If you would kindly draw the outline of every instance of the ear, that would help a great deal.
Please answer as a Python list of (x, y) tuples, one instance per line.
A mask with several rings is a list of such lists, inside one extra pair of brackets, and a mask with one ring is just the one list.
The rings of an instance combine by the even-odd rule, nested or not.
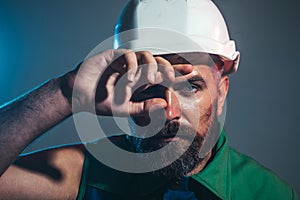
[(229, 84), (229, 77), (227, 76), (222, 76), (220, 80), (218, 86), (218, 92), (217, 113), (218, 116), (221, 116), (223, 109), (226, 98), (228, 92)]

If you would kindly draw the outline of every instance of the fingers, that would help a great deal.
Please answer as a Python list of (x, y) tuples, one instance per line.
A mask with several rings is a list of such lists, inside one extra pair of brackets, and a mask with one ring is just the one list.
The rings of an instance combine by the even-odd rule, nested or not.
[(172, 82), (174, 81), (176, 77), (180, 76), (184, 76), (189, 74), (193, 72), (194, 68), (191, 64), (177, 64), (173, 65), (167, 60), (159, 56), (156, 56), (155, 58), (160, 68), (159, 68), (163, 73), (168, 80)]
[(177, 65), (173, 65), (174, 70), (176, 71), (181, 75), (187, 75), (193, 72), (194, 68), (191, 64), (175, 64)]
[(126, 61), (127, 67), (127, 79), (132, 82), (133, 81), (134, 81), (135, 76), (137, 72), (138, 67), (138, 63), (136, 53), (132, 51), (130, 52), (125, 54), (124, 57)]
[(146, 76), (147, 81), (153, 85), (156, 81), (156, 74), (158, 70), (157, 63), (154, 57), (150, 52), (144, 51), (138, 52), (130, 51), (126, 51), (122, 52), (116, 51), (115, 59), (111, 65), (111, 68), (115, 71), (119, 72), (122, 75), (127, 72), (127, 80), (131, 82), (133, 82), (138, 73), (138, 69), (142, 69), (142, 74)]
[[(175, 78), (175, 72), (173, 67), (170, 62), (163, 58), (159, 56), (157, 56), (155, 57), (157, 64), (158, 62), (159, 68), (163, 73), (164, 77), (166, 77), (169, 81), (173, 81)], [(157, 78), (161, 78), (159, 81), (159, 82), (163, 82), (161, 75), (160, 77)]]
[(127, 81), (133, 82), (137, 76), (140, 69), (141, 75), (146, 76), (146, 80), (151, 84), (161, 83), (166, 77), (170, 82), (174, 80), (176, 76), (185, 75), (190, 74), (193, 70), (193, 66), (190, 64), (178, 64), (172, 65), (169, 61), (164, 58), (160, 56), (153, 56), (150, 52), (146, 51), (137, 52), (131, 51), (124, 51), (123, 55), (119, 58), (117, 60), (114, 65), (113, 69), (121, 73), (121, 75), (127, 72)]
[(132, 116), (141, 116), (146, 115), (151, 111), (158, 109), (164, 109), (167, 105), (167, 101), (161, 98), (153, 98), (140, 102), (130, 102), (129, 107), (129, 114)]
[(141, 74), (145, 74), (148, 82), (152, 84), (154, 84), (156, 83), (156, 79), (158, 68), (156, 60), (153, 55), (149, 52), (145, 51), (141, 51), (143, 52), (137, 52), (137, 55), (140, 61), (139, 63), (141, 66), (143, 73)]
[[(162, 96), (164, 95), (156, 95), (161, 91), (153, 90), (155, 94), (147, 99), (144, 99), (138, 102), (136, 101), (132, 101), (131, 98), (135, 90), (143, 86), (148, 86), (150, 87), (156, 84), (158, 85), (162, 82), (166, 81), (166, 87), (171, 86), (178, 77), (187, 77), (194, 69), (191, 64), (176, 64), (174, 65), (164, 58), (160, 56), (153, 56), (150, 52), (144, 51), (140, 52), (126, 51), (122, 52), (115, 50), (112, 54), (107, 53), (107, 58), (103, 59), (102, 57), (90, 63), (98, 65), (102, 63), (109, 65), (104, 71), (100, 77), (96, 91), (97, 91), (97, 98), (96, 99), (98, 107), (98, 113), (108, 113), (107, 111), (112, 109), (112, 105), (117, 107), (116, 113), (121, 116), (128, 114), (135, 115), (143, 115), (148, 114), (151, 109), (161, 109), (167, 106), (166, 100)], [(125, 73), (128, 74), (122, 78)], [(91, 78), (89, 75), (85, 78)], [(92, 74), (100, 74), (96, 72)]]

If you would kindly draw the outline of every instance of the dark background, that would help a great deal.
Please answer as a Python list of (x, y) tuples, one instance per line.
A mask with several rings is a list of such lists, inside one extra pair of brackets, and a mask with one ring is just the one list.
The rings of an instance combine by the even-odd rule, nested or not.
[[(226, 19), (232, 38), (236, 41), (238, 49), (241, 53), (240, 67), (237, 73), (231, 77), (231, 85), (228, 99), (227, 116), (225, 125), (231, 145), (240, 151), (253, 157), (267, 167), (274, 171), (294, 186), (299, 194), (300, 190), (300, 162), (299, 153), (300, 137), (299, 124), (300, 81), (298, 77), (300, 73), (299, 58), (300, 32), (299, 23), (300, 15), (298, 11), (300, 1), (258, 0), (247, 1), (231, 0), (215, 0)], [(121, 0), (98, 1), (94, 0), (66, 0), (62, 1), (30, 0), (24, 1), (20, 0), (0, 1), (0, 105), (20, 95), (50, 78), (57, 76), (73, 68), (99, 43), (113, 34), (113, 30), (118, 14), (127, 1)], [(49, 146), (79, 141), (70, 118), (59, 127), (53, 128), (52, 133), (44, 136), (26, 150), (28, 152)]]

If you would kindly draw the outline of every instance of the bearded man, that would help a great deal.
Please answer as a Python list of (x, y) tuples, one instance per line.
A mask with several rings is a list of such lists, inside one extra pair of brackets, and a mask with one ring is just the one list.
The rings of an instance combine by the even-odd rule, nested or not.
[[(103, 199), (107, 200), (118, 199), (252, 199), (296, 199), (296, 194), (292, 188), (270, 171), (266, 169), (247, 156), (243, 155), (228, 147), (226, 135), (223, 129), (222, 115), (225, 111), (225, 101), (229, 86), (229, 75), (237, 70), (239, 55), (234, 42), (230, 40), (225, 22), (217, 7), (209, 0), (178, 0), (174, 1), (160, 0), (144, 1), (132, 0), (125, 7), (117, 24), (114, 39), (114, 49), (97, 48), (75, 69), (60, 77), (51, 79), (38, 88), (2, 107), (0, 111), (0, 146), (1, 162), (0, 199)], [(48, 150), (16, 159), (22, 150), (36, 138), (71, 115), (84, 112), (92, 113), (92, 117), (83, 119), (84, 124), (94, 120), (95, 114), (103, 116), (121, 117), (127, 121), (129, 129), (117, 135), (109, 135), (109, 130), (99, 130), (103, 137), (99, 140), (79, 145)], [(79, 134), (88, 134), (80, 128)]]

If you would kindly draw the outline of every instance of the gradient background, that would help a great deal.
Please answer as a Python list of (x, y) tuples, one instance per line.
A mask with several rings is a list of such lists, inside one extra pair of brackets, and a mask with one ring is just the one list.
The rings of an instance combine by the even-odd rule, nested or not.
[[(300, 32), (299, 23), (300, 15), (298, 11), (299, 1), (259, 0), (246, 1), (232, 0), (215, 0), (225, 17), (232, 37), (236, 41), (238, 49), (241, 53), (240, 67), (237, 73), (231, 77), (231, 85), (228, 99), (227, 116), (225, 126), (232, 146), (242, 152), (251, 156), (267, 167), (271, 169), (294, 186), (299, 194), (300, 190), (300, 158), (299, 154), (300, 142), (299, 120), (300, 84), (299, 76), (300, 72), (299, 59)], [(98, 1), (94, 0), (66, 0), (62, 1), (32, 0), (22, 0), (0, 1), (0, 105), (18, 96), (52, 77), (57, 76), (75, 67), (89, 52), (96, 45), (113, 34), (113, 30), (118, 14), (127, 1), (121, 0)], [(25, 153), (49, 146), (79, 141), (70, 118), (61, 125), (51, 130), (49, 134), (43, 136), (26, 149)]]

